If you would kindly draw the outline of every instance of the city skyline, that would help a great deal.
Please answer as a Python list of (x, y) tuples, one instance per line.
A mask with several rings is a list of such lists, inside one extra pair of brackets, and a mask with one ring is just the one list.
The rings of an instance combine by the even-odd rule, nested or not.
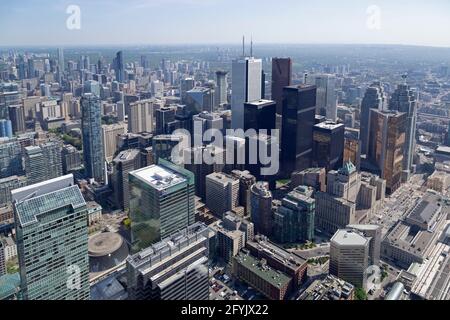
[[(442, 0), (435, 0), (425, 5), (419, 1), (359, 1), (347, 0), (336, 5), (335, 1), (324, 0), (313, 4), (302, 1), (284, 0), (274, 8), (273, 2), (259, 1), (257, 7), (254, 0), (244, 2), (217, 0), (208, 1), (194, 0), (131, 0), (125, 4), (118, 1), (94, 1), (78, 0), (77, 2), (65, 0), (51, 1), (40, 1), (28, 0), (17, 3), (0, 3), (0, 27), (4, 29), (19, 18), (21, 23), (15, 24), (15, 28), (1, 34), (0, 42), (4, 46), (65, 46), (88, 45), (140, 45), (215, 44), (237, 43), (243, 33), (257, 43), (286, 44), (390, 44), (450, 47), (450, 41), (446, 35), (446, 30), (450, 29), (450, 22), (445, 18), (445, 13), (450, 11), (450, 3)], [(68, 9), (75, 5), (80, 9), (79, 24), (70, 30), (67, 25), (68, 21), (76, 12)], [(300, 32), (287, 32), (298, 29)], [(336, 29), (340, 32), (329, 32)]]

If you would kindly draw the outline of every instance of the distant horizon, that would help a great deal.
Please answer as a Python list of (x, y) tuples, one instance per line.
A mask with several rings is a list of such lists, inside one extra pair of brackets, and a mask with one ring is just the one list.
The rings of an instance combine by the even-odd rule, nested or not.
[[(181, 42), (179, 43), (153, 43), (155, 44), (143, 43), (128, 44), (126, 43), (122, 44), (118, 43), (104, 44), (90, 44), (86, 43), (58, 45), (59, 44), (41, 44), (27, 45), (23, 44), (19, 45), (0, 45), (0, 49), (27, 49), (42, 48), (40, 49), (49, 48), (63, 48), (61, 49), (70, 48), (116, 48), (121, 47), (125, 48), (138, 47), (175, 47), (190, 46), (194, 47), (209, 46), (223, 46), (241, 48), (243, 43), (229, 42), (223, 42), (185, 43)], [(450, 49), (450, 45), (443, 46), (437, 45), (415, 44), (389, 43), (311, 43), (297, 43), (257, 42), (253, 42), (253, 47), (270, 46), (349, 46), (372, 47), (370, 46), (379, 47), (404, 47), (423, 48), (446, 49)], [(250, 48), (250, 42), (246, 43), (246, 48)]]
[(398, 0), (394, 1), (382, 0), (319, 0), (312, 2), (305, 0), (138, 0), (22, 0), (13, 2), (0, 1), (0, 30), (0, 43), (2, 47), (83, 46), (116, 46), (210, 44), (239, 43), (243, 33), (248, 39), (252, 36), (255, 43), (286, 44), (354, 44), (406, 45), (449, 48), (450, 44), (448, 33), (450, 29), (450, 2), (446, 0)]

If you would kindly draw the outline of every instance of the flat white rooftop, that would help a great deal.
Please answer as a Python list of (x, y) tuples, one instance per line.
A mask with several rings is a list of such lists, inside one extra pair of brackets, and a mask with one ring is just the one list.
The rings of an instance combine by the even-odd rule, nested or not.
[(367, 244), (369, 240), (360, 234), (354, 231), (348, 230), (338, 230), (334, 236), (332, 237), (331, 242), (335, 242), (339, 245), (347, 246), (363, 246)]
[(160, 191), (161, 190), (174, 186), (187, 181), (187, 179), (181, 175), (165, 167), (157, 165), (153, 165), (142, 169), (131, 172), (130, 175), (132, 175), (147, 183), (152, 187)]

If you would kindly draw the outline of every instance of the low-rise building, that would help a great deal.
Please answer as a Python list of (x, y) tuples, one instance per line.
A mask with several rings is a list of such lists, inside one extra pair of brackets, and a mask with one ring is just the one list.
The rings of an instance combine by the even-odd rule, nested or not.
[(354, 300), (354, 296), (355, 288), (352, 284), (348, 282), (338, 278), (332, 275), (328, 275), (325, 279), (321, 280), (316, 280), (304, 291), (300, 297), (300, 300), (333, 300)]
[(241, 252), (233, 259), (233, 275), (238, 279), (246, 283), (269, 299), (274, 300), (283, 300), (287, 298), (291, 291), (292, 287), (292, 278), (285, 274), (269, 266), (265, 259), (258, 259), (246, 252)]

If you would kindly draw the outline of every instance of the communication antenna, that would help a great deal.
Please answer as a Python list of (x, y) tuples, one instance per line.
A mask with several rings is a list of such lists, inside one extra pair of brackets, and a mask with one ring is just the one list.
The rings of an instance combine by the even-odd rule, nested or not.
[(253, 57), (253, 40), (251, 36), (251, 44), (250, 53), (250, 57)]
[(245, 57), (245, 36), (243, 36), (242, 41), (242, 56)]

